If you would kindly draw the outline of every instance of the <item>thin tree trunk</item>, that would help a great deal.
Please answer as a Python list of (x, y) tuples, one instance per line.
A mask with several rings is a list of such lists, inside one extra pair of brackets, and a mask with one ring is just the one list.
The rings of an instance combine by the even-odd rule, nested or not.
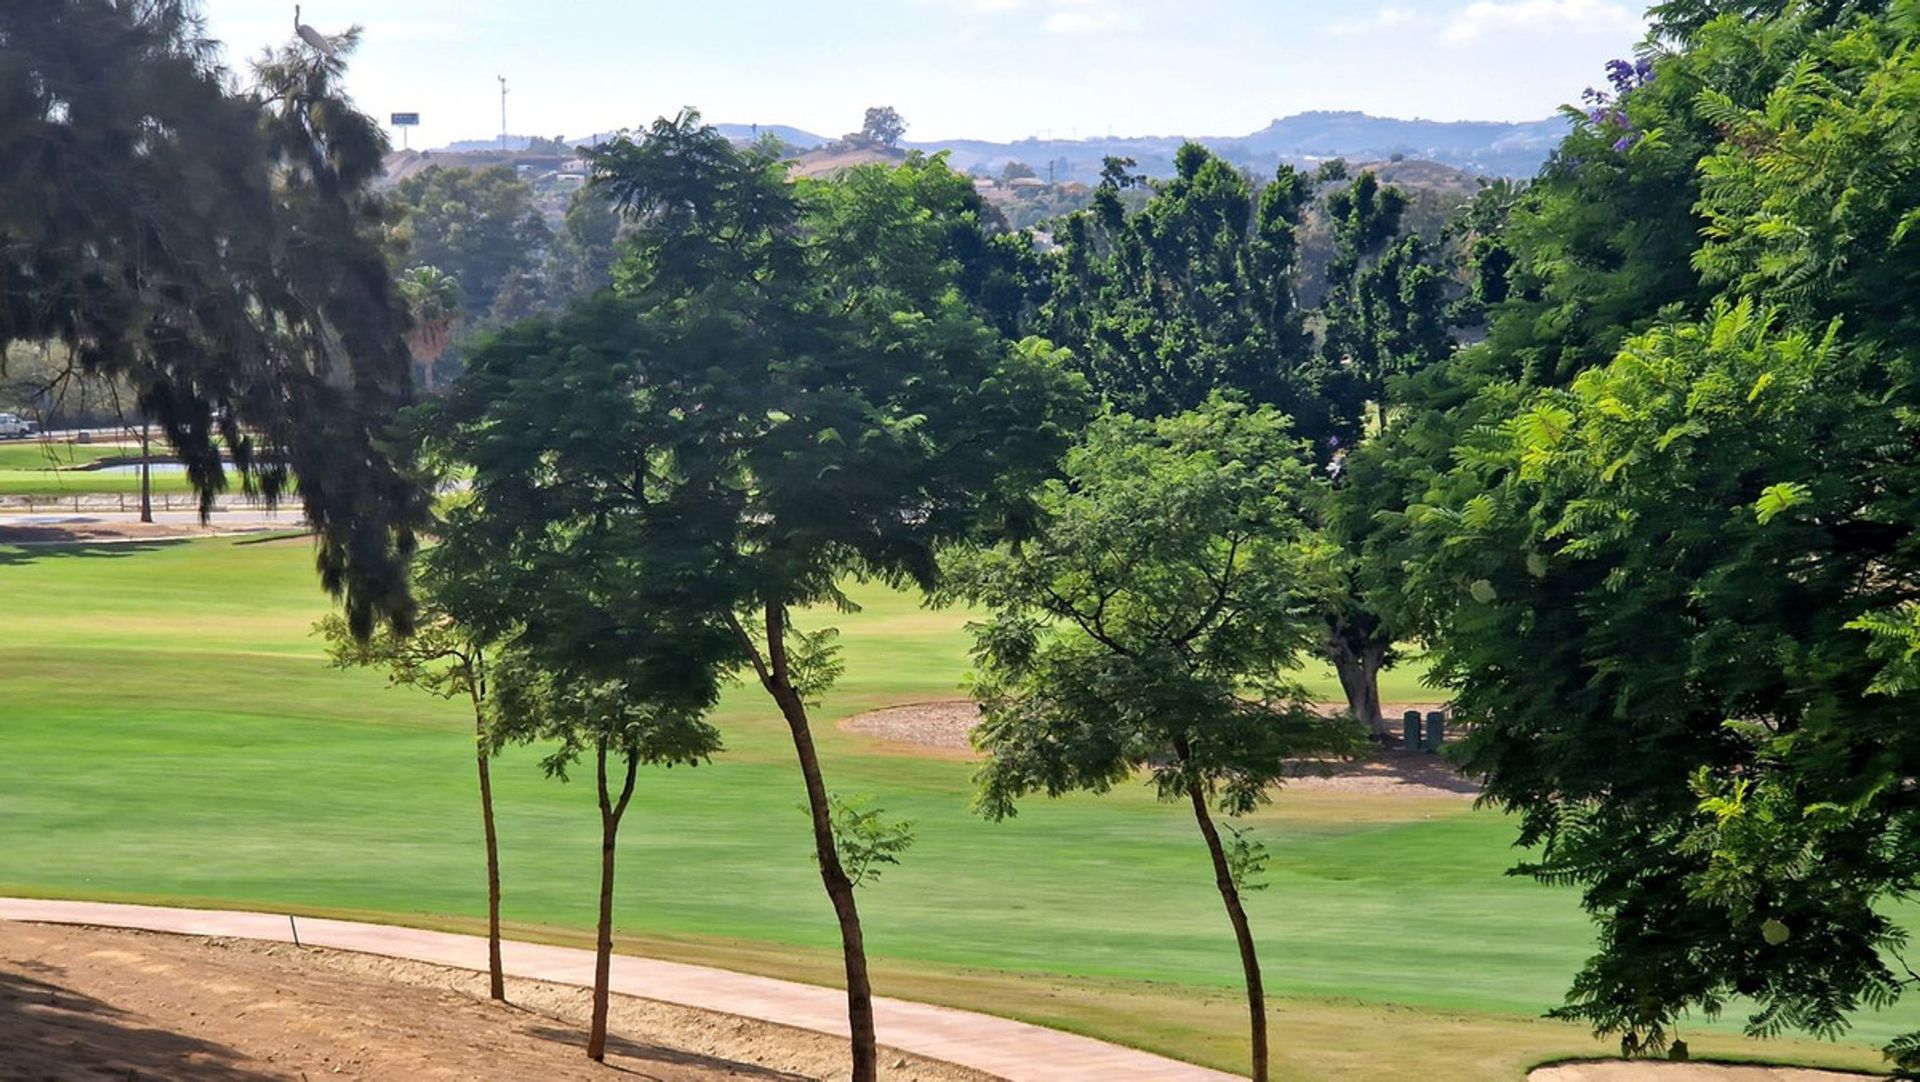
[(592, 1011), (587, 1055), (596, 1062), (604, 1062), (609, 1004), (610, 963), (612, 950), (612, 910), (614, 890), (615, 851), (618, 828), (635, 783), (637, 760), (629, 754), (626, 758), (625, 782), (617, 801), (611, 799), (607, 784), (606, 765), (607, 751), (606, 742), (603, 738), (597, 747), (596, 770), (602, 827), (600, 892)]
[(484, 717), (478, 692), (470, 689), (475, 712), (476, 758), (485, 838), (488, 890), (488, 943), (490, 994), (493, 999), (505, 1002), (504, 979), (501, 951), (500, 903), (501, 895), (497, 837), (490, 779), (490, 766)]
[[(840, 862), (832, 825), (830, 805), (804, 702), (791, 683), (784, 640), (786, 618), (784, 606), (770, 604), (766, 606), (767, 657), (764, 662), (755, 653), (753, 662), (764, 686), (773, 697), (789, 727), (805, 783), (816, 848), (816, 859), (824, 886), (835, 911), (841, 935), (846, 976), (853, 1082), (877, 1082), (877, 1047), (870, 982), (861, 925), (852, 883)], [(746, 637), (736, 621), (735, 632)]]
[(149, 524), (153, 522), (151, 478), (150, 468), (150, 421), (143, 419), (141, 430), (140, 501), (140, 522)]
[(1252, 933), (1217, 830), (1208, 812), (1204, 791), (1197, 782), (1191, 782), (1188, 789), (1197, 822), (1208, 847), (1215, 871), (1217, 884), (1236, 936), (1245, 976), (1250, 1023), (1252, 1058), (1250, 1078), (1255, 1082), (1267, 1082), (1269, 1071), (1267, 1024), (1262, 978)]

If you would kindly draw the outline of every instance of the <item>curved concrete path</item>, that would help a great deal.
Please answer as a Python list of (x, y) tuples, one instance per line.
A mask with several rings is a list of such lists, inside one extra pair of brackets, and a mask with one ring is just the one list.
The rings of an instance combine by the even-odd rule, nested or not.
[[(876, 996), (874, 1004), (879, 1041), (890, 1047), (1022, 1082), (1217, 1082), (1236, 1076), (1060, 1031), (988, 1015)], [(843, 1037), (847, 1035), (844, 991), (699, 966), (614, 954), (610, 987), (617, 993), (747, 1017)], [(90, 902), (0, 898), (0, 919), (136, 929), (181, 934), (293, 942), (288, 916), (256, 912), (173, 908)], [(381, 955), (476, 971), (486, 970), (485, 938), (382, 925), (315, 918), (297, 919), (300, 944)], [(509, 976), (580, 986), (592, 985), (592, 951), (508, 941), (503, 943), (503, 968)]]

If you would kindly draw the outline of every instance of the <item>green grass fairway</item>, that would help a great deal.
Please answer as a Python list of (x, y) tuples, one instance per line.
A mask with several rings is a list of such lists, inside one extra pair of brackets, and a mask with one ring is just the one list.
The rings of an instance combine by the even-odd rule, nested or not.
[[(138, 447), (92, 444), (51, 443), (29, 440), (0, 443), (0, 496), (47, 498), (94, 494), (136, 494), (141, 490), (137, 472), (109, 472), (81, 468), (107, 458), (137, 458)], [(152, 475), (153, 492), (179, 494), (191, 491), (184, 474), (158, 471)]]
[(136, 454), (138, 450), (109, 444), (80, 444), (65, 442), (47, 442), (37, 439), (0, 441), (0, 470), (44, 470), (81, 466), (104, 459)]
[[(458, 707), (326, 665), (307, 628), (325, 609), (305, 541), (208, 541), (0, 550), (0, 892), (256, 907), (472, 930), (485, 910), (469, 725)], [(964, 615), (926, 612), (905, 596), (861, 588), (862, 613), (833, 618), (844, 631), (849, 673), (820, 714), (820, 742), (832, 788), (875, 793), (889, 813), (918, 821), (919, 844), (861, 896), (880, 991), (1029, 1018), (1231, 1069), (1244, 1057), (1237, 957), (1192, 820), (1136, 785), (1106, 797), (1031, 802), (1016, 821), (993, 825), (969, 813), (969, 764), (840, 732), (830, 722), (866, 708), (956, 693), (965, 671)], [(1269, 979), (1281, 1078), (1511, 1079), (1541, 1059), (1607, 1052), (1578, 1029), (1537, 1020), (1559, 998), (1592, 936), (1571, 895), (1502, 875), (1513, 858), (1510, 823), (1455, 801), (1283, 793), (1253, 824), (1272, 850), (1272, 887), (1249, 900)], [(811, 865), (803, 796), (783, 726), (756, 690), (730, 692), (718, 716), (730, 749), (707, 767), (645, 772), (622, 838), (618, 918), (624, 948), (824, 982), (836, 979), (835, 927)], [(543, 780), (534, 749), (520, 749), (496, 767), (507, 916), (519, 936), (585, 943), (593, 913), (598, 833), (592, 786)], [(1707, 1028), (1686, 1032), (1694, 1051), (1873, 1067), (1872, 1043), (1917, 1020), (1906, 1011), (1865, 1023), (1849, 1044), (1751, 1043)], [(1388, 699), (1419, 699), (1417, 681), (1405, 674), (1389, 682)]]
[[(138, 474), (75, 470), (16, 470), (0, 469), (0, 496), (55, 498), (94, 494), (137, 494), (140, 490)], [(156, 494), (185, 494), (192, 490), (184, 475), (155, 473), (152, 478), (152, 491)]]

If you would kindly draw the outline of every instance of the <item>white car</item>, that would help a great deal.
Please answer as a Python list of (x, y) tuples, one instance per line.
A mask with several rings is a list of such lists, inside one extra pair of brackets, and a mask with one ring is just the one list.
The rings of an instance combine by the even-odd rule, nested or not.
[(37, 423), (9, 413), (0, 413), (0, 439), (18, 439), (30, 437), (37, 432)]

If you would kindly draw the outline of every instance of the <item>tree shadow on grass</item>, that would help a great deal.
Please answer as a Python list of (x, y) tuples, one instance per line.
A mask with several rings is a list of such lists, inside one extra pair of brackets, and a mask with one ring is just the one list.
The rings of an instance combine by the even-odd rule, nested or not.
[(1289, 764), (1288, 777), (1310, 783), (1305, 788), (1382, 794), (1419, 795), (1449, 794), (1460, 796), (1476, 796), (1482, 791), (1478, 780), (1461, 773), (1459, 767), (1442, 755), (1403, 751), (1396, 748), (1351, 761), (1328, 762), (1308, 761)]
[(189, 1078), (219, 1082), (250, 1082), (277, 1077), (241, 1066), (248, 1058), (230, 1047), (150, 1026), (138, 1016), (62, 986), (58, 968), (36, 964), (40, 977), (18, 972), (15, 962), (0, 968), (0, 1078)]
[[(765, 1080), (769, 1082), (809, 1082), (809, 1077), (752, 1064), (634, 1041), (609, 1034), (607, 1042), (608, 1066), (615, 1066), (611, 1061), (616, 1057), (636, 1062), (641, 1067), (652, 1065), (704, 1068), (743, 1078)], [(534, 1036), (547, 1041), (585, 1048), (585, 1032), (549, 1027), (537, 1027), (528, 1031)]]
[(108, 541), (86, 536), (81, 527), (35, 526), (30, 529), (0, 526), (0, 568), (53, 559), (84, 558), (126, 558), (187, 543), (188, 538), (173, 538)]

